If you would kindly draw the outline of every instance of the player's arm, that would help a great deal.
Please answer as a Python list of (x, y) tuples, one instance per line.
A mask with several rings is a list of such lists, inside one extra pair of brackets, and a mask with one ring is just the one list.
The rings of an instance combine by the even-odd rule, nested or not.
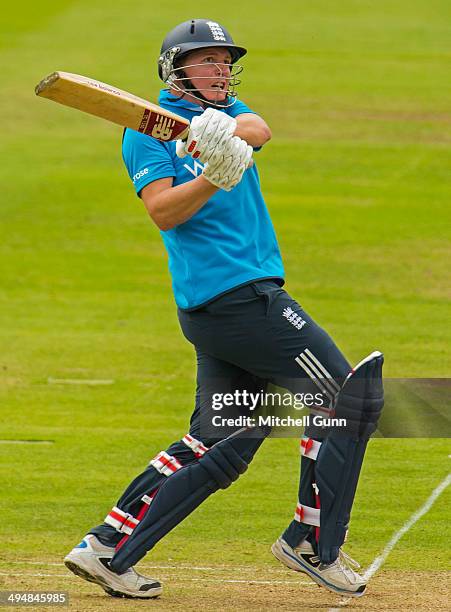
[(141, 192), (141, 197), (150, 216), (160, 230), (167, 231), (191, 218), (214, 194), (218, 188), (201, 175), (186, 183), (173, 187), (173, 177), (159, 179), (145, 186)]
[(173, 187), (173, 178), (169, 177), (158, 179), (145, 186), (141, 191), (141, 197), (152, 219), (162, 231), (167, 231), (191, 218), (214, 194), (218, 188), (230, 191), (239, 183), (251, 160), (253, 149), (243, 140), (238, 137), (233, 136), (222, 151), (211, 157), (210, 161), (204, 167), (202, 174), (189, 182)]
[(244, 113), (236, 116), (236, 128), (234, 134), (244, 140), (253, 147), (261, 147), (270, 140), (272, 136), (270, 128), (266, 123), (259, 115), (252, 113)]
[(254, 148), (261, 148), (271, 137), (271, 132), (265, 121), (259, 116), (251, 112), (243, 112), (234, 117), (225, 113), (212, 108), (207, 108), (201, 115), (193, 118), (190, 125), (190, 129), (186, 141), (178, 141), (176, 149), (178, 157), (183, 157), (188, 154), (204, 163), (209, 163), (218, 155), (222, 154), (223, 150), (228, 147), (231, 139), (235, 136)]

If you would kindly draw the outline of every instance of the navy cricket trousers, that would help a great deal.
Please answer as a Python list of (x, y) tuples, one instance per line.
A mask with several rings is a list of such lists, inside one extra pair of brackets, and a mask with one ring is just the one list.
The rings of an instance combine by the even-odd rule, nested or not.
[[(190, 312), (178, 310), (179, 320), (185, 337), (194, 345), (197, 356), (197, 380), (195, 406), (190, 422), (189, 434), (208, 448), (219, 439), (213, 433), (206, 437), (202, 429), (202, 414), (208, 407), (213, 393), (232, 393), (237, 389), (254, 393), (265, 389), (269, 382), (294, 393), (318, 390), (300, 363), (310, 364), (311, 371), (326, 371), (332, 378), (343, 381), (351, 370), (351, 366), (330, 337), (302, 308), (292, 297), (273, 280), (259, 280), (234, 290), (216, 299), (202, 308)], [(142, 505), (142, 497), (156, 490), (167, 476), (158, 471), (153, 465), (149, 465), (144, 471), (132, 481), (116, 504), (124, 512), (137, 516)], [(196, 460), (198, 455), (181, 440), (177, 440), (165, 452), (183, 466)], [(124, 535), (108, 524), (104, 523), (90, 530), (106, 544), (116, 545)], [(293, 522), (285, 534), (294, 544), (305, 536), (299, 523)]]

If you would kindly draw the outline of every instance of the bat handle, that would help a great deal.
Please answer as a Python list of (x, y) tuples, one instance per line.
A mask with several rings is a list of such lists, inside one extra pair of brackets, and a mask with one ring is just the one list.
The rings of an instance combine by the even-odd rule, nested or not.
[(183, 158), (187, 155), (185, 151), (185, 141), (181, 140), (177, 140), (176, 143), (176, 154), (179, 158)]

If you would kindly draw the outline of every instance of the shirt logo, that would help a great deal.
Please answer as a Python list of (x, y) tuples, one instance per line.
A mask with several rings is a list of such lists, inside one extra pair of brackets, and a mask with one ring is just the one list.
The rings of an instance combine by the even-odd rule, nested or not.
[(149, 173), (149, 169), (148, 168), (144, 168), (144, 169), (138, 172), (134, 175), (132, 179), (134, 183), (141, 178)]
[(202, 174), (203, 169), (203, 165), (199, 162), (195, 160), (191, 160), (193, 161), (193, 167), (192, 167), (187, 163), (186, 163), (182, 166), (187, 169), (195, 178), (201, 174)]

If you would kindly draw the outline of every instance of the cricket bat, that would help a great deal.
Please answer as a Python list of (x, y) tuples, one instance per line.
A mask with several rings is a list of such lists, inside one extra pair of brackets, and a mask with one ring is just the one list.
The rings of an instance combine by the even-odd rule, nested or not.
[(91, 78), (71, 73), (58, 71), (53, 73), (41, 80), (34, 90), (37, 95), (74, 108), (151, 136), (161, 141), (168, 141), (187, 138), (189, 130), (189, 121), (159, 106), (132, 94)]

